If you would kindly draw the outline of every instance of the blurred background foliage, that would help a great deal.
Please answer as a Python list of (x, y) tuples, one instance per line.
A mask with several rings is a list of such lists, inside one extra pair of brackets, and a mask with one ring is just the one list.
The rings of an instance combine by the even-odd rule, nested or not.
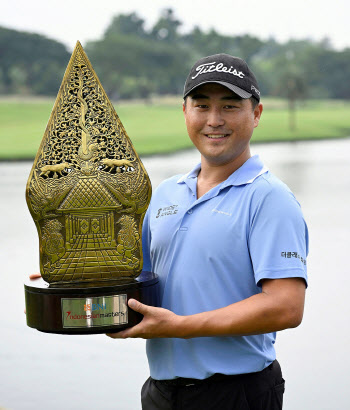
[[(152, 27), (146, 29), (144, 20), (137, 13), (121, 14), (113, 17), (102, 38), (85, 44), (85, 49), (107, 93), (112, 100), (141, 98), (147, 100), (153, 95), (182, 94), (184, 80), (190, 68), (197, 59), (206, 55), (223, 52), (244, 58), (254, 71), (258, 79), (263, 96), (275, 96), (287, 98), (293, 110), (294, 101), (304, 99), (350, 99), (350, 49), (334, 50), (327, 39), (318, 42), (306, 39), (301, 41), (291, 40), (283, 44), (277, 42), (272, 38), (265, 41), (251, 35), (229, 36), (220, 34), (214, 30), (206, 32), (195, 26), (189, 33), (180, 33), (181, 22), (176, 17), (172, 9), (164, 9)], [(57, 94), (64, 72), (71, 54), (63, 44), (40, 35), (12, 30), (0, 27), (0, 95), (42, 95), (53, 96)]]

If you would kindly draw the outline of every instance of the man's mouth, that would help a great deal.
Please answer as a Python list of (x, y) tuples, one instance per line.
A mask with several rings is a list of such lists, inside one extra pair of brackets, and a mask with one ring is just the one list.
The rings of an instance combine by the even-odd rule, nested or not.
[(206, 136), (207, 137), (211, 139), (217, 139), (226, 137), (230, 134), (205, 134)]

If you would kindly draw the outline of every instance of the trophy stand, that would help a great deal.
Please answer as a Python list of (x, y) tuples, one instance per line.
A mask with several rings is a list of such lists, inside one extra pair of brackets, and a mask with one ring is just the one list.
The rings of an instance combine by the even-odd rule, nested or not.
[(27, 325), (40, 331), (49, 333), (72, 334), (86, 334), (116, 332), (135, 325), (141, 321), (143, 316), (129, 308), (127, 304), (128, 299), (133, 298), (138, 300), (145, 304), (153, 306), (159, 306), (157, 287), (159, 278), (154, 273), (144, 271), (133, 281), (129, 281), (125, 283), (119, 281), (114, 284), (96, 285), (90, 285), (82, 284), (65, 288), (61, 286), (49, 285), (41, 278), (27, 281), (25, 285), (25, 292), (27, 311)]
[(35, 159), (27, 184), (26, 193), (27, 204), (38, 231), (41, 280), (26, 282), (25, 287), (27, 325), (46, 332), (76, 334), (112, 332), (135, 325), (143, 317), (127, 307), (128, 298), (134, 298), (145, 304), (158, 306), (158, 277), (154, 273), (142, 271), (143, 261), (141, 236), (143, 219), (151, 197), (151, 185), (148, 175), (119, 118), (108, 98), (82, 47), (78, 41), (70, 59), (43, 138)]

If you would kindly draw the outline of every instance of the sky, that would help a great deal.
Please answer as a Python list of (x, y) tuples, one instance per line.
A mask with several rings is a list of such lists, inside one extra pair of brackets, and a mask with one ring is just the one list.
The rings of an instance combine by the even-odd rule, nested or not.
[(168, 7), (173, 9), (177, 18), (183, 22), (181, 32), (188, 32), (197, 24), (204, 32), (213, 28), (221, 34), (234, 35), (251, 34), (263, 40), (273, 37), (281, 43), (291, 39), (310, 39), (318, 41), (328, 37), (333, 47), (340, 50), (350, 46), (350, 33), (349, 26), (350, 0), (319, 0), (315, 3), (304, 0), (283, 1), (283, 0), (180, 0), (173, 1), (159, 0), (32, 0), (3, 0), (0, 15), (0, 26), (18, 30), (38, 33), (64, 43), (71, 51), (78, 39), (84, 45), (89, 40), (96, 40), (102, 37), (113, 16), (118, 14), (135, 12), (145, 20), (146, 27), (152, 26), (158, 18), (161, 10)]

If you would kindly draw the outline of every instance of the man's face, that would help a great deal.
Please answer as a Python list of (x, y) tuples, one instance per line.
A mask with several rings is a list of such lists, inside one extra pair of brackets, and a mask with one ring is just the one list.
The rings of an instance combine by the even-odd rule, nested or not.
[(248, 99), (239, 99), (235, 94), (225, 87), (214, 83), (209, 83), (195, 89), (189, 96), (183, 108), (188, 134), (193, 143), (202, 155), (202, 159), (213, 165), (224, 165), (234, 161), (239, 157), (245, 161), (250, 157), (249, 144), (254, 128), (258, 125), (262, 110), (262, 104), (258, 104), (253, 110), (251, 101)]

